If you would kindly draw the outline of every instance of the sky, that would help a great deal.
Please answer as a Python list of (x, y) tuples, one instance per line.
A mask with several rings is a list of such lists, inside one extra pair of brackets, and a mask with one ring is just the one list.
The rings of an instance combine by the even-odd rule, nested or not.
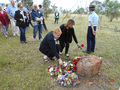
[[(90, 2), (94, 1), (92, 0), (49, 0), (51, 1), (51, 5), (52, 5), (56, 4), (54, 5), (58, 6), (58, 11), (61, 6), (63, 11), (64, 8), (65, 9), (74, 11), (75, 10), (79, 7), (77, 6), (85, 8), (89, 6)], [(42, 4), (43, 0), (33, 0), (34, 4), (38, 4), (36, 5)], [(11, 0), (0, 0), (0, 3), (7, 3)], [(106, 0), (99, 0), (97, 1), (103, 2)], [(118, 0), (119, 1), (120, 3), (120, 0)], [(71, 8), (72, 8), (72, 9), (71, 10)]]
[[(51, 5), (53, 5), (56, 4), (56, 6), (58, 6), (58, 10), (59, 8), (62, 7), (62, 9), (67, 9), (67, 10), (70, 10), (72, 8), (72, 11), (76, 10), (78, 8), (78, 6), (81, 7), (85, 8), (85, 7), (88, 7), (91, 1), (92, 2), (93, 0), (50, 0), (51, 1)], [(33, 1), (35, 4), (42, 4), (43, 0), (33, 0)], [(104, 0), (98, 0), (98, 1), (103, 2)], [(72, 7), (73, 7), (73, 8)]]

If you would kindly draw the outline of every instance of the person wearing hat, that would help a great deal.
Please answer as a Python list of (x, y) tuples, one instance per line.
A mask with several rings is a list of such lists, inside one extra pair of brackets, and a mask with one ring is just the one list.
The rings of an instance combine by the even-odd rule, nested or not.
[(94, 52), (95, 46), (95, 38), (97, 30), (98, 23), (99, 19), (99, 17), (95, 12), (95, 6), (94, 5), (90, 5), (89, 10), (90, 15), (89, 16), (89, 22), (87, 34), (87, 50), (82, 51), (89, 54), (92, 52)]

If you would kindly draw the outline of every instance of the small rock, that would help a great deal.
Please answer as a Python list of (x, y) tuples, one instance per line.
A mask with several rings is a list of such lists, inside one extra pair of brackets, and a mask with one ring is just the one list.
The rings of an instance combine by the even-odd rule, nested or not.
[(89, 85), (93, 85), (93, 82), (89, 82)]

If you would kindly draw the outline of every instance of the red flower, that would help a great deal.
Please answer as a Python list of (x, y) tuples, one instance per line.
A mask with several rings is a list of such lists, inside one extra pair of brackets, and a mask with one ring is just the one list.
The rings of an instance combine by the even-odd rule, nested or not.
[(65, 69), (65, 66), (63, 66), (63, 69)]
[(75, 66), (72, 68), (75, 70), (78, 68)]
[(78, 61), (82, 60), (80, 59), (82, 58), (77, 58)]
[(84, 47), (84, 44), (81, 44), (81, 47)]
[(66, 70), (69, 71), (70, 71), (70, 69)]
[(77, 63), (78, 62), (74, 59), (72, 63), (76, 65)]
[(11, 14), (12, 14), (12, 13), (11, 12)]

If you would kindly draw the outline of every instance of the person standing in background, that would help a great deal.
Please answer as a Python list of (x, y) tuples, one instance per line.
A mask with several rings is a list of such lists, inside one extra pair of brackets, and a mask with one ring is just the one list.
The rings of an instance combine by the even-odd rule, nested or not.
[(87, 36), (87, 50), (82, 51), (89, 54), (92, 52), (94, 52), (95, 46), (95, 38), (98, 24), (99, 18), (98, 16), (95, 12), (95, 6), (94, 5), (90, 5), (89, 10), (90, 13), (89, 18), (89, 22)]
[(38, 9), (36, 3), (34, 6), (33, 4), (33, 9), (31, 13), (31, 15), (33, 22), (34, 29), (33, 34), (33, 41), (37, 40), (36, 39), (36, 35), (39, 29), (39, 41), (42, 41), (42, 36), (43, 24), (42, 26), (43, 22), (43, 17), (44, 19), (42, 12), (39, 10)]
[[(8, 17), (8, 23), (7, 21), (8, 26), (7, 24), (7, 31), (10, 26), (10, 19)], [(6, 6), (4, 10), (5, 10), (5, 13), (9, 4), (6, 4)]]
[(4, 36), (7, 38), (8, 36), (7, 37), (8, 34), (7, 29), (7, 25), (8, 17), (6, 12), (2, 10), (2, 6), (0, 4), (0, 24), (3, 31)]
[[(45, 23), (45, 19), (43, 17), (43, 25), (45, 30), (48, 31)], [(43, 14), (44, 16), (44, 11), (41, 4), (40, 6), (39, 4), (39, 9)]]
[(53, 22), (58, 24), (59, 13), (57, 9), (55, 12), (55, 22)]
[(11, 0), (11, 4), (8, 6), (6, 11), (8, 16), (10, 19), (10, 21), (11, 23), (13, 36), (17, 36), (16, 35), (20, 36), (19, 33), (19, 29), (17, 25), (16, 27), (16, 20), (14, 19), (15, 13), (15, 11), (19, 10), (18, 9), (15, 5), (15, 1), (13, 0)]
[(28, 19), (26, 13), (25, 15), (25, 11), (23, 11), (23, 7), (22, 3), (18, 3), (18, 8), (20, 9), (15, 12), (15, 17), (14, 17), (16, 21), (16, 26), (18, 26), (21, 32), (20, 37), (21, 44), (22, 43), (27, 43), (25, 33), (26, 30), (25, 29), (28, 25)]

